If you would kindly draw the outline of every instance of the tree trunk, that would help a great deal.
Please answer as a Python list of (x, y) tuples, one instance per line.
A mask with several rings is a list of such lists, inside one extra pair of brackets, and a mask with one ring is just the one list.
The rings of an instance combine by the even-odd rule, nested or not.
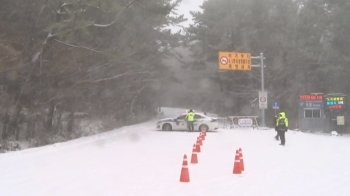
[(8, 110), (7, 110), (4, 115), (3, 118), (2, 123), (3, 121), (2, 131), (1, 138), (3, 139), (7, 139), (8, 135), (7, 130), (7, 126), (9, 122), (10, 116)]
[(73, 132), (74, 118), (74, 112), (75, 114), (74, 110), (72, 110), (69, 115), (68, 118), (67, 131), (68, 133), (72, 133)]
[(27, 124), (26, 131), (26, 140), (28, 140), (35, 137), (34, 130), (34, 125), (35, 125), (34, 121), (33, 106), (31, 105), (28, 112)]
[(52, 100), (50, 102), (49, 108), (48, 115), (46, 123), (46, 131), (51, 133), (52, 132), (53, 118), (54, 116), (55, 102), (56, 101)]
[(60, 133), (61, 132), (60, 127), (61, 129), (61, 125), (62, 121), (61, 123), (62, 117), (62, 112), (61, 110), (57, 119), (57, 123), (54, 129), (55, 133)]
[(19, 102), (16, 106), (14, 115), (11, 123), (12, 124), (11, 128), (12, 127), (14, 132), (15, 138), (18, 142), (19, 138), (20, 131), (19, 124), (20, 113), (22, 109), (22, 108), (20, 103)]

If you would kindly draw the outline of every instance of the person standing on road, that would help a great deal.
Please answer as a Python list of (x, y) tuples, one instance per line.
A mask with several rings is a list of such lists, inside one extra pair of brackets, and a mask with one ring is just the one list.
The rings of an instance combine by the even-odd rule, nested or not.
[(195, 115), (192, 109), (187, 113), (186, 117), (187, 125), (187, 126), (189, 130), (189, 131), (193, 131), (194, 129), (194, 122), (193, 124), (194, 120), (194, 117)]
[(281, 112), (280, 111), (279, 116), (276, 123), (278, 134), (281, 140), (280, 146), (281, 145), (285, 146), (285, 132), (289, 131), (288, 130), (288, 118), (286, 116), (285, 112)]

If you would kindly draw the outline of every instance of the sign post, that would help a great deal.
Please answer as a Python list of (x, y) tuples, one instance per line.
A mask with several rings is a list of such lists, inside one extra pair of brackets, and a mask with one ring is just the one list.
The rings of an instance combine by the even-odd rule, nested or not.
[[(260, 53), (260, 56), (254, 57), (252, 57), (250, 53), (246, 53), (228, 52), (220, 51), (218, 57), (219, 55), (218, 62), (220, 71), (221, 70), (232, 70), (249, 71), (254, 67), (261, 68), (261, 92), (263, 93), (264, 97), (263, 99), (260, 95), (260, 91), (259, 93), (259, 107), (261, 110), (261, 120), (262, 118), (261, 126), (266, 126), (265, 119), (265, 109), (267, 109), (267, 92), (265, 92), (264, 87), (264, 66), (265, 68), (264, 61), (265, 57), (264, 57), (263, 53)], [(252, 65), (252, 59), (260, 59), (260, 64), (256, 65)], [(260, 100), (260, 98), (262, 98), (262, 100)]]
[(258, 99), (256, 97), (254, 100), (250, 101), (249, 105), (253, 110), (256, 106), (256, 103), (254, 102)]
[(259, 91), (259, 109), (267, 109), (267, 92), (265, 91)]
[[(252, 67), (260, 67), (261, 69), (261, 92), (265, 92), (266, 93), (265, 95), (266, 99), (266, 106), (261, 108), (260, 107), (261, 111), (261, 117), (262, 119), (261, 126), (266, 126), (265, 119), (265, 109), (267, 109), (267, 93), (264, 89), (264, 66), (265, 68), (264, 61), (265, 57), (264, 57), (263, 53), (260, 53), (260, 56), (254, 57), (250, 57), (253, 59), (260, 59), (260, 65), (252, 65)], [(260, 91), (259, 93), (259, 104), (260, 102)]]
[(274, 101), (272, 107), (275, 111), (275, 117), (277, 114), (277, 110), (281, 109), (280, 108), (280, 105), (278, 101)]

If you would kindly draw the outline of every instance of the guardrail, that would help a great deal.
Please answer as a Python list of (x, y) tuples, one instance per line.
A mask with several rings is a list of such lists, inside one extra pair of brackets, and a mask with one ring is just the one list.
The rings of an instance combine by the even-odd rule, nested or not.
[(226, 117), (218, 117), (219, 125), (220, 128), (226, 129), (245, 128), (254, 128), (252, 129), (258, 128), (257, 116), (230, 116)]

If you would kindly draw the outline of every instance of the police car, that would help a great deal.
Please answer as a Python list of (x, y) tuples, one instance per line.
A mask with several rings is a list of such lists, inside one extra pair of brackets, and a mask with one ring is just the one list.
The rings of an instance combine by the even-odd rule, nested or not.
[[(156, 126), (157, 130), (171, 131), (174, 130), (188, 130), (187, 125), (186, 117), (186, 113), (185, 113), (173, 118), (165, 118), (158, 121)], [(195, 112), (194, 121), (194, 130), (202, 130), (203, 128), (207, 130), (207, 131), (211, 130), (212, 131), (218, 129), (219, 124), (218, 123), (218, 119), (214, 117), (210, 117), (206, 115), (203, 113), (199, 113)]]

